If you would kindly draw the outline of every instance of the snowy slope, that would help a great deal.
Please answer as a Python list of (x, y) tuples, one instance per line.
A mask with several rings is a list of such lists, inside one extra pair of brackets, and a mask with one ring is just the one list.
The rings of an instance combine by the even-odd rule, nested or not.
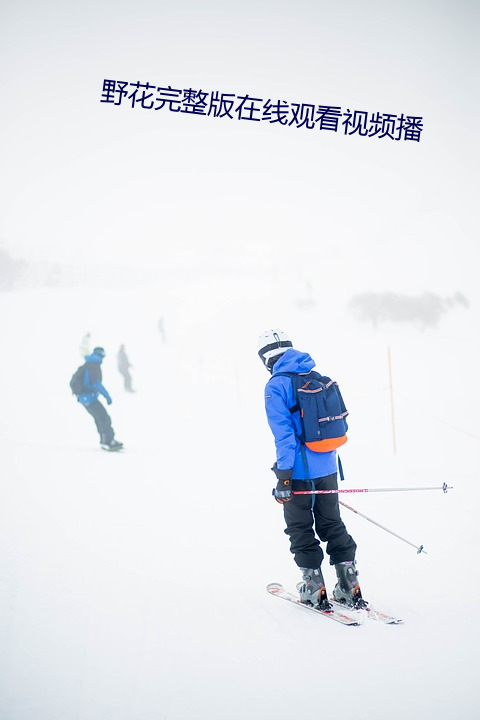
[[(154, 720), (291, 718), (305, 712), (320, 717), (354, 716), (360, 720), (473, 718), (480, 707), (475, 686), (479, 632), (476, 617), (480, 584), (474, 561), (479, 548), (478, 426), (475, 342), (472, 332), (479, 311), (446, 316), (435, 332), (391, 325), (376, 331), (354, 322), (341, 307), (321, 323), (315, 308), (301, 310), (290, 297), (280, 303), (257, 279), (238, 276), (215, 282), (179, 283), (118, 291), (32, 290), (0, 295), (3, 347), (1, 383), (0, 632), (0, 717), (4, 720)], [(263, 413), (263, 386), (267, 377), (255, 353), (256, 337), (266, 326), (283, 325), (300, 349), (310, 351), (320, 369), (337, 377), (350, 407), (350, 441), (342, 453), (347, 488), (454, 485), (451, 493), (429, 492), (349, 495), (345, 501), (416, 544), (423, 543), (428, 554), (417, 555), (414, 549), (346, 510), (342, 514), (357, 542), (362, 588), (368, 600), (405, 617), (405, 625), (392, 628), (371, 622), (359, 628), (345, 628), (269, 597), (264, 587), (277, 580), (293, 590), (299, 576), (288, 550), (280, 507), (271, 499), (273, 444)], [(99, 450), (92, 420), (69, 394), (68, 379), (80, 361), (78, 346), (86, 330), (107, 349), (103, 379), (113, 398), (111, 413), (117, 437), (125, 443), (125, 453), (110, 455)], [(133, 363), (134, 395), (124, 394), (114, 355), (122, 341)], [(398, 452), (392, 452), (386, 347), (392, 351)], [(163, 344), (156, 325), (161, 314), (166, 318), (167, 343)], [(334, 584), (333, 570), (324, 568), (329, 588)]]

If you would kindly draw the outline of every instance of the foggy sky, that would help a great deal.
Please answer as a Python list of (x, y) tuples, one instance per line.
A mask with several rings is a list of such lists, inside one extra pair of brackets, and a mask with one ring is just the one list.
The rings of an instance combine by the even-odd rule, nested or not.
[[(471, 266), (478, 260), (474, 231), (476, 120), (478, 103), (473, 95), (478, 69), (475, 26), (478, 12), (474, 3), (417, 2), (395, 3), (257, 2), (159, 2), (88, 2), (78, 5), (55, 2), (3, 3), (0, 35), (2, 92), (1, 135), (2, 146), (0, 244), (20, 257), (82, 263), (113, 263), (147, 267), (191, 263), (204, 267), (227, 260), (241, 267), (270, 267), (273, 260), (288, 269), (292, 246), (303, 248), (299, 265), (328, 256), (341, 264), (344, 278), (366, 289), (422, 290), (428, 274), (432, 290), (466, 290), (477, 281)], [(424, 128), (420, 142), (397, 141), (300, 128), (152, 110), (100, 103), (104, 78), (253, 96), (267, 100), (332, 105), (351, 110), (423, 116)]]

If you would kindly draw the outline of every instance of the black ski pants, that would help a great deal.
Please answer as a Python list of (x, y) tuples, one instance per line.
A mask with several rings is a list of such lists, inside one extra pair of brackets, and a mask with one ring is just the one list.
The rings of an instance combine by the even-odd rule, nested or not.
[(95, 400), (90, 404), (84, 407), (93, 417), (99, 434), (101, 443), (109, 444), (114, 438), (114, 433), (111, 422), (111, 418), (103, 405), (99, 400)]
[[(286, 525), (285, 533), (290, 537), (290, 549), (298, 566), (302, 568), (319, 568), (322, 562), (324, 554), (319, 541), (326, 542), (326, 551), (329, 556), (331, 565), (355, 559), (356, 544), (353, 539), (348, 533), (340, 515), (340, 511), (337, 494), (327, 494), (323, 495), (295, 495), (291, 501), (284, 504), (284, 514)], [(337, 473), (323, 477), (305, 481), (293, 479), (292, 484), (292, 491), (337, 489)]]

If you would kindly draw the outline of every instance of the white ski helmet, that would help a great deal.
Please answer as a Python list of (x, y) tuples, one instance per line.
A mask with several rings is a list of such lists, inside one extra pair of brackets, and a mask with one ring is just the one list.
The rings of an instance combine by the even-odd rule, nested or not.
[(267, 368), (271, 370), (273, 366), (273, 362), (278, 356), (282, 354), (289, 348), (293, 347), (292, 343), (287, 334), (280, 329), (277, 328), (264, 331), (259, 337), (257, 345), (258, 354)]

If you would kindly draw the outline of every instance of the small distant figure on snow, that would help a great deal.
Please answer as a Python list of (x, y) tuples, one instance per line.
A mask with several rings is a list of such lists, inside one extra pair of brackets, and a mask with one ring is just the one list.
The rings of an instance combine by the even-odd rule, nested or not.
[(81, 342), (80, 347), (80, 354), (82, 358), (84, 358), (90, 353), (90, 349), (91, 335), (88, 331), (84, 336)]
[(134, 392), (132, 388), (132, 382), (131, 375), (129, 371), (129, 368), (133, 367), (129, 361), (128, 357), (126, 353), (124, 344), (121, 344), (117, 356), (117, 363), (119, 371), (122, 376), (124, 380), (124, 386), (126, 391), (130, 392)]
[(158, 329), (162, 339), (163, 344), (164, 343), (166, 342), (166, 338), (164, 322), (164, 318), (160, 316), (158, 323)]
[(104, 397), (108, 405), (112, 404), (112, 399), (102, 383), (102, 376), (101, 365), (105, 355), (105, 350), (101, 347), (95, 347), (92, 353), (85, 357), (85, 363), (77, 369), (70, 382), (70, 386), (78, 401), (94, 419), (100, 438), (101, 448), (110, 451), (122, 450), (123, 444), (115, 439), (110, 416), (103, 405), (97, 398), (100, 394)]

